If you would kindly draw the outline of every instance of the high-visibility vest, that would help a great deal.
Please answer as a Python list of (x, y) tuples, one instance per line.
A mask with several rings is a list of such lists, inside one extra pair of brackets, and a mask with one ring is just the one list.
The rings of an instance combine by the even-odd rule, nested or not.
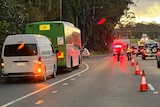
[(128, 47), (126, 52), (131, 52), (131, 48), (129, 47)]

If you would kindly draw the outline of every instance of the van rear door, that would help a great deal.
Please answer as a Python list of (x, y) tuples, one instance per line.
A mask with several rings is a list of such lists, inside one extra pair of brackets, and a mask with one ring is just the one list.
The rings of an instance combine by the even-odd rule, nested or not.
[(3, 63), (5, 64), (4, 69), (5, 73), (24, 73), (33, 72), (35, 67), (33, 66), (37, 64), (32, 64), (35, 63), (38, 59), (38, 55), (37, 57), (38, 52), (36, 44), (26, 44), (22, 43), (20, 44), (6, 44), (4, 48), (4, 61), (7, 61)]

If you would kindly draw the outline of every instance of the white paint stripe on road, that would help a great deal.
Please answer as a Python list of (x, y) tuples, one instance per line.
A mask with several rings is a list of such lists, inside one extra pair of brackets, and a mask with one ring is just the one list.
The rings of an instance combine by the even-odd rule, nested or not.
[(83, 70), (82, 71), (72, 75), (63, 79), (53, 83), (45, 87), (35, 91), (31, 93), (16, 99), (5, 104), (0, 106), (1, 107), (7, 107), (13, 104), (26, 98), (38, 93), (53, 86), (64, 81), (69, 79), (75, 76), (87, 71), (89, 68), (89, 67), (86, 63), (82, 62), (86, 65), (87, 68)]
[(72, 80), (72, 81), (76, 79), (74, 78), (69, 79)]
[(43, 103), (45, 101), (43, 100), (39, 100), (34, 104), (37, 104), (38, 105)]
[(152, 85), (148, 83), (149, 89), (152, 91), (156, 90), (155, 89)]
[(55, 90), (50, 93), (54, 93), (54, 94), (58, 92), (58, 90)]
[(68, 83), (63, 83), (64, 86), (68, 85)]

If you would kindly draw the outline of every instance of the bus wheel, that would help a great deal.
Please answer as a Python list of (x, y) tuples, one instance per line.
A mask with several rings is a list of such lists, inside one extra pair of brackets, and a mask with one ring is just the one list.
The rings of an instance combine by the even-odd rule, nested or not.
[(71, 56), (70, 62), (70, 66), (72, 67), (66, 69), (69, 69), (67, 71), (71, 72), (73, 69), (73, 60)]
[(82, 60), (80, 57), (81, 56), (78, 57), (79, 61), (79, 66), (81, 64)]
[(73, 68), (73, 60), (71, 56), (71, 68)]

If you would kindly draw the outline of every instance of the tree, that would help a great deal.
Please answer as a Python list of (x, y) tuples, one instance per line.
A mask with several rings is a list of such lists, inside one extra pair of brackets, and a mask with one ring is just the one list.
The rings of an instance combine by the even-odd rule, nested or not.
[(6, 37), (7, 36), (11, 34), (13, 34), (22, 33), (24, 30), (24, 24), (26, 17), (23, 13), (24, 7), (21, 5), (19, 5), (18, 1), (12, 0), (0, 0), (0, 35), (1, 33), (0, 40), (0, 50), (1, 50), (4, 40)]

